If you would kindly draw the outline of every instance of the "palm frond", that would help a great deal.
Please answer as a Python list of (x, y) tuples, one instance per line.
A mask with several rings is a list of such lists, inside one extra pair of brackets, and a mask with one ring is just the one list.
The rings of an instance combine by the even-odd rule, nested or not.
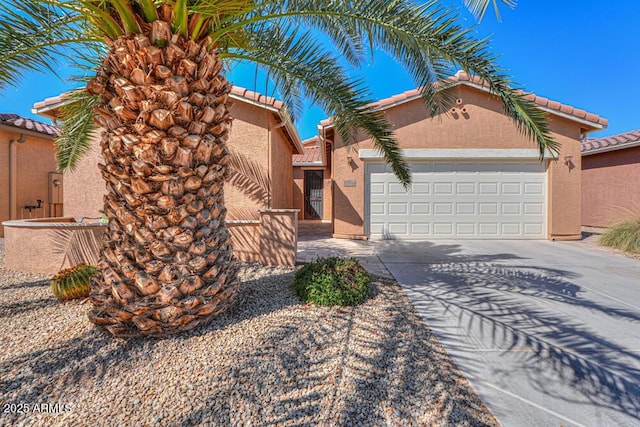
[(59, 60), (74, 57), (72, 48), (93, 41), (79, 26), (81, 19), (78, 15), (67, 13), (59, 8), (42, 5), (40, 1), (28, 0), (7, 0), (0, 3), (0, 88), (20, 83), (20, 76), (27, 71), (47, 71), (55, 75), (57, 65)]
[[(494, 10), (497, 19), (500, 23), (501, 18), (497, 0), (464, 0), (465, 5), (478, 21), (481, 21), (486, 13), (487, 10), (492, 3)], [(516, 7), (518, 1), (514, 0), (499, 0), (505, 5), (512, 9)]]
[(63, 260), (60, 268), (64, 267), (66, 260), (71, 266), (83, 263), (96, 265), (98, 261), (98, 256), (101, 246), (101, 244), (93, 231), (89, 230), (57, 229), (51, 231), (50, 235), (54, 254), (59, 254), (63, 255)]
[(93, 132), (97, 129), (93, 122), (94, 116), (94, 106), (99, 102), (99, 96), (90, 95), (84, 89), (79, 89), (67, 95), (66, 102), (62, 109), (62, 117), (61, 134), (56, 140), (56, 156), (59, 170), (73, 170), (79, 160), (83, 156), (91, 149)]
[(254, 61), (268, 73), (288, 105), (296, 105), (301, 101), (297, 98), (301, 95), (322, 108), (335, 114), (336, 127), (346, 142), (350, 141), (354, 130), (362, 130), (372, 139), (376, 147), (380, 149), (386, 161), (390, 163), (395, 174), (404, 185), (410, 185), (410, 174), (393, 135), (392, 127), (382, 114), (370, 107), (371, 102), (370, 95), (361, 81), (352, 79), (340, 65), (338, 59), (323, 49), (315, 41), (311, 33), (307, 32), (301, 33), (291, 28), (272, 25), (262, 29), (251, 42), (247, 49), (234, 52), (222, 53), (220, 57)]
[[(432, 115), (448, 110), (451, 101), (448, 91), (434, 90), (434, 83), (441, 81), (452, 74), (452, 70), (462, 68), (470, 74), (479, 76), (487, 82), (491, 91), (500, 97), (506, 113), (510, 116), (520, 131), (539, 145), (541, 153), (558, 145), (551, 138), (546, 117), (537, 113), (518, 96), (513, 82), (497, 65), (497, 58), (490, 51), (487, 39), (476, 39), (468, 28), (464, 28), (457, 24), (459, 17), (455, 10), (446, 8), (438, 0), (432, 0), (423, 4), (418, 4), (408, 0), (354, 0), (348, 3), (317, 0), (291, 0), (278, 2), (267, 0), (256, 5), (253, 11), (213, 33), (216, 37), (223, 38), (226, 33), (242, 27), (256, 34), (274, 25), (284, 28), (287, 22), (291, 28), (300, 27), (331, 35), (332, 28), (347, 28), (342, 37), (350, 40), (336, 46), (339, 55), (349, 55), (349, 46), (357, 46), (365, 39), (369, 44), (369, 50), (380, 49), (386, 52), (401, 64), (421, 89), (426, 103)], [(251, 59), (246, 50), (244, 55), (247, 60)]]

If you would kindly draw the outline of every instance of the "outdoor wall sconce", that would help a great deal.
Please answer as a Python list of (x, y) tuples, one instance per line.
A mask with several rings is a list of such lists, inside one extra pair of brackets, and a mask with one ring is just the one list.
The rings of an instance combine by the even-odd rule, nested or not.
[(61, 182), (59, 179), (54, 179), (52, 182), (55, 187), (56, 185), (56, 187), (60, 186)]
[(565, 156), (564, 159), (564, 164), (568, 166), (572, 164), (573, 156)]
[(353, 161), (353, 157), (351, 156), (347, 156), (347, 160), (350, 165)]

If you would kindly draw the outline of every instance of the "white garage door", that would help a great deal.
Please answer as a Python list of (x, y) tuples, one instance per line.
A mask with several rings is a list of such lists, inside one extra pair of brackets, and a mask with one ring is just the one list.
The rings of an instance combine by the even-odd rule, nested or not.
[(521, 162), (436, 161), (410, 163), (413, 183), (407, 192), (392, 174), (388, 164), (367, 161), (366, 168), (368, 192), (368, 228), (371, 238), (386, 239), (472, 238), (541, 239), (546, 238), (546, 178), (545, 165), (539, 161)]

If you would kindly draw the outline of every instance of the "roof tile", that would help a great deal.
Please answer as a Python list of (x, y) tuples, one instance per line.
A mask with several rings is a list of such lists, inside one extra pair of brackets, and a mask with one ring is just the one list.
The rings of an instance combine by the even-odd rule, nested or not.
[(587, 138), (581, 142), (581, 149), (582, 153), (587, 154), (591, 151), (596, 150), (609, 148), (613, 149), (618, 148), (623, 148), (627, 145), (632, 146), (636, 146), (640, 141), (640, 129), (615, 135), (599, 138)]
[[(595, 114), (591, 113), (543, 97), (539, 97), (532, 93), (526, 93), (521, 90), (516, 90), (516, 93), (523, 95), (528, 100), (548, 109), (575, 116), (577, 118), (583, 119), (600, 126), (607, 126), (608, 120)], [(413, 98), (420, 94), (420, 89), (414, 89), (391, 97), (380, 100), (370, 105), (375, 108), (381, 108)], [(454, 84), (460, 82), (467, 82), (487, 88), (490, 88), (487, 82), (477, 76), (469, 76), (465, 71), (459, 71), (454, 75), (444, 80), (443, 84)], [(320, 126), (330, 126), (333, 122), (331, 117), (320, 122)]]
[(322, 163), (322, 151), (319, 145), (313, 146), (305, 146), (305, 151), (303, 154), (293, 155), (292, 158), (293, 163)]
[(27, 118), (22, 117), (16, 114), (4, 114), (0, 113), (0, 124), (14, 127), (52, 136), (57, 136), (59, 132), (58, 128), (54, 126)]

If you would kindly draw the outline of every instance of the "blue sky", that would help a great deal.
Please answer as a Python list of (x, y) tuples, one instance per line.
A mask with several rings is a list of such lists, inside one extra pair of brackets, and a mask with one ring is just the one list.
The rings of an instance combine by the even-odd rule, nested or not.
[[(461, 5), (462, 0), (442, 0), (447, 4), (460, 9), (463, 26), (474, 26), (478, 37), (490, 36), (492, 51), (500, 56), (499, 62), (525, 90), (599, 115), (609, 120), (608, 128), (591, 136), (606, 136), (640, 128), (640, 108), (635, 103), (640, 101), (640, 85), (634, 80), (640, 69), (640, 1), (630, 0), (609, 3), (595, 0), (550, 2), (531, 0), (521, 0), (514, 11), (501, 7), (502, 23), (498, 23), (491, 9), (480, 24), (476, 24), (473, 18)], [(32, 118), (30, 109), (34, 103), (75, 87), (76, 83), (63, 82), (50, 75), (36, 73), (27, 75), (19, 87), (9, 88), (0, 96), (0, 113), (15, 113)], [(377, 54), (374, 62), (364, 67), (361, 72), (370, 86), (374, 99), (383, 99), (416, 86), (393, 60)], [(321, 110), (312, 107), (296, 122), (301, 136), (307, 138), (315, 135), (317, 123), (326, 116)], [(252, 67), (237, 67), (229, 77), (235, 84), (265, 93), (263, 82), (256, 85), (255, 73)]]

